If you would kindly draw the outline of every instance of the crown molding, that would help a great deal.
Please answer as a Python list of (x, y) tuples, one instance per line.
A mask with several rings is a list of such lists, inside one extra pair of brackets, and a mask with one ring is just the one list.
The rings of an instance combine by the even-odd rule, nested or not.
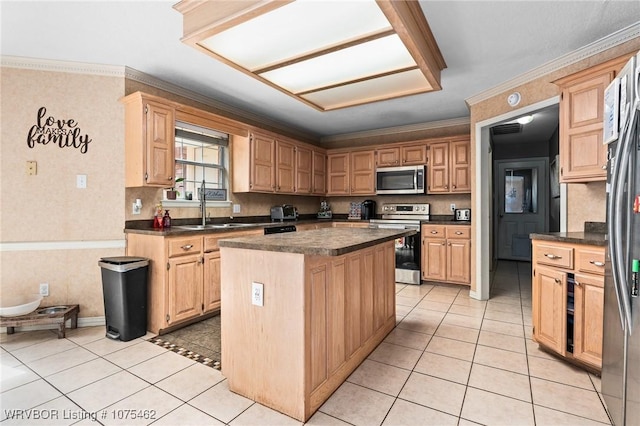
[(391, 134), (397, 134), (422, 131), (455, 126), (468, 125), (470, 124), (470, 117), (461, 117), (457, 118), (437, 121), (401, 126), (377, 129), (368, 131), (356, 132), (324, 137), (320, 139), (321, 144), (324, 144), (332, 142), (339, 142), (361, 138), (369, 138), (379, 136), (383, 136)]
[(601, 53), (618, 45), (622, 44), (640, 36), (640, 21), (613, 33), (574, 51), (555, 59), (503, 83), (466, 99), (466, 103), (470, 106), (486, 100), (544, 76), (594, 55)]
[(26, 69), (39, 71), (58, 72), (115, 77), (125, 77), (125, 66), (120, 66), (96, 64), (46, 59), (1, 55), (0, 58), (0, 65), (4, 67)]

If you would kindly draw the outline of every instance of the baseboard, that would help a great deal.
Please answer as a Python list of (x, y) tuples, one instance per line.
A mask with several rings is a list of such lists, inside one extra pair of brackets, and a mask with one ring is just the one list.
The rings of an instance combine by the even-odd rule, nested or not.
[[(77, 321), (77, 326), (80, 327), (105, 326), (106, 323), (104, 315), (100, 317), (79, 317)], [(26, 331), (33, 331), (42, 330), (53, 329), (57, 330), (58, 326), (55, 324), (46, 324), (42, 325), (36, 325), (19, 327), (15, 327), (15, 332)], [(0, 327), (0, 333), (6, 333), (6, 327)], [(65, 325), (69, 330), (70, 324), (70, 320), (68, 320)]]

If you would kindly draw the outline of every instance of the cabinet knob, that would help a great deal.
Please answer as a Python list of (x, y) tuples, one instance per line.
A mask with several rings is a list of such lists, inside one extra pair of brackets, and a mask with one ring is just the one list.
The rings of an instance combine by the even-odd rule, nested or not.
[(438, 232), (434, 230), (433, 231), (432, 229), (431, 234), (437, 234)]
[(194, 246), (190, 244), (189, 245), (185, 245), (181, 246), (182, 249), (186, 251), (191, 249)]
[(445, 184), (444, 189), (448, 189), (448, 186), (446, 185)]
[(575, 280), (574, 279), (574, 283), (576, 286), (580, 286), (581, 285), (579, 281)]
[(445, 245), (444, 241), (443, 243), (441, 243), (442, 246), (446, 246)]
[(464, 233), (460, 231), (456, 231), (455, 234), (457, 235), (461, 235)]
[(453, 185), (452, 188), (455, 189), (456, 189), (456, 185)]
[(557, 278), (554, 278), (555, 283), (560, 284), (561, 282), (561, 280)]
[(169, 176), (168, 179), (169, 180), (171, 181), (173, 179), (172, 176)]
[(545, 253), (544, 256), (550, 259), (554, 259), (553, 260), (557, 259), (561, 259), (563, 257), (550, 253)]
[(593, 260), (588, 263), (595, 265), (593, 266), (603, 267), (606, 265), (602, 262), (598, 261), (593, 261)]
[(607, 165), (606, 164), (602, 166), (603, 171), (604, 170), (607, 170)]

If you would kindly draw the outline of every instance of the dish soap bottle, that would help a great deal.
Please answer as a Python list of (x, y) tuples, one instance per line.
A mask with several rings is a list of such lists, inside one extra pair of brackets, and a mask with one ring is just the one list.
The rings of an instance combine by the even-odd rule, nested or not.
[(170, 228), (171, 226), (171, 218), (169, 214), (169, 210), (165, 210), (165, 213), (163, 217), (163, 227), (166, 228)]

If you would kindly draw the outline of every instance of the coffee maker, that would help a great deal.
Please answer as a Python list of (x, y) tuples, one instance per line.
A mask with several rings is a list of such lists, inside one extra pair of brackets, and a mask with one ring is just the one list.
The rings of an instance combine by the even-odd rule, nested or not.
[(376, 202), (373, 200), (364, 200), (361, 204), (362, 208), (361, 209), (361, 217), (363, 220), (367, 220), (374, 219), (376, 214)]

